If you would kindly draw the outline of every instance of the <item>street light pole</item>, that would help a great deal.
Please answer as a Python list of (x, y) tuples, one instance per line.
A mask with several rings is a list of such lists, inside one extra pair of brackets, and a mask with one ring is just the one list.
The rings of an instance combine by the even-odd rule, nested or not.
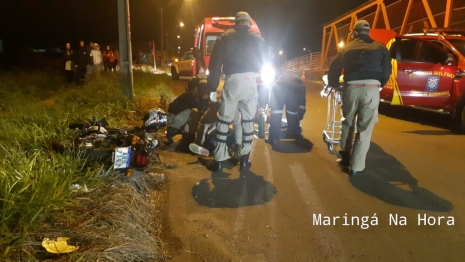
[(160, 14), (161, 34), (161, 45), (162, 59), (161, 64), (163, 67), (164, 60), (165, 60), (164, 43), (164, 32), (163, 15), (163, 6), (162, 1), (159, 2), (160, 8)]
[(131, 38), (130, 27), (130, 23), (129, 0), (118, 0), (117, 4), (118, 6), (118, 18), (119, 40), (120, 57), (121, 61), (121, 65), (120, 69), (122, 77), (122, 92), (127, 98), (133, 99), (133, 86), (132, 63)]

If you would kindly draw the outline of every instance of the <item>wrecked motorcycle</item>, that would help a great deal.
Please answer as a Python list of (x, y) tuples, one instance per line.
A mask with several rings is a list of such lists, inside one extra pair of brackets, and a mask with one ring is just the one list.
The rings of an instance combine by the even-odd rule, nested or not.
[(114, 169), (145, 168), (148, 164), (154, 153), (161, 163), (158, 151), (157, 131), (166, 125), (166, 112), (155, 108), (144, 116), (142, 128), (132, 128), (128, 129), (116, 128), (111, 128), (105, 118), (98, 120), (95, 118), (70, 124), (69, 128), (76, 131), (75, 139), (52, 141), (52, 149), (57, 152), (62, 153), (68, 150), (82, 153), (86, 159), (98, 161), (107, 164), (112, 164)]

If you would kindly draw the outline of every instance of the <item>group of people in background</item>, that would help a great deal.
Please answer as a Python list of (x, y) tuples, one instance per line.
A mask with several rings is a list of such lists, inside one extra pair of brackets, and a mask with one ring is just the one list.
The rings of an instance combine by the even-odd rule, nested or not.
[(63, 55), (65, 71), (66, 83), (71, 84), (74, 80), (78, 85), (82, 85), (93, 76), (99, 77), (103, 65), (103, 70), (115, 72), (119, 61), (119, 51), (113, 46), (107, 46), (102, 52), (100, 49), (100, 45), (91, 41), (86, 46), (84, 41), (81, 40), (78, 48), (73, 50), (70, 43), (66, 43), (66, 48)]

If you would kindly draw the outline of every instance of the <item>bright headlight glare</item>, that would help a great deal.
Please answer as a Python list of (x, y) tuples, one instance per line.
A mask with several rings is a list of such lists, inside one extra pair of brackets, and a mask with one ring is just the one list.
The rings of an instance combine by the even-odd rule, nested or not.
[(206, 71), (206, 75), (209, 75), (209, 70), (207, 69)]
[(262, 69), (261, 72), (261, 78), (264, 83), (272, 83), (274, 80), (276, 72), (275, 71), (273, 67), (269, 64), (265, 64)]

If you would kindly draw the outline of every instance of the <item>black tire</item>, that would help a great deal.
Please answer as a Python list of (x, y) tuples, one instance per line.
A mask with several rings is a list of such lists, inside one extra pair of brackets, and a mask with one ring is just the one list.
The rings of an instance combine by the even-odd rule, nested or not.
[(460, 134), (465, 134), (465, 105), (463, 104), (462, 104), (457, 113), (458, 114), (456, 124), (456, 128), (457, 132), (462, 133)]
[(456, 111), (451, 114), (451, 118), (450, 119), (451, 123), (450, 127), (452, 131), (461, 134), (465, 134), (465, 102), (463, 101), (462, 101), (457, 108)]
[(179, 74), (174, 66), (173, 68), (172, 66), (171, 71), (172, 79), (175, 80), (179, 80)]

